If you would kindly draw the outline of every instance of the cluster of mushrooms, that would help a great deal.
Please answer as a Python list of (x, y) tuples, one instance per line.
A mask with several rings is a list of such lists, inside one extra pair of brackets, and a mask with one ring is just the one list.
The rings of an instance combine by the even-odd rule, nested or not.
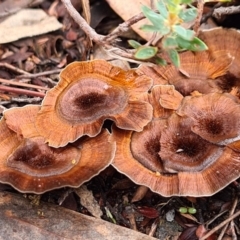
[[(180, 54), (182, 68), (178, 69), (172, 65), (150, 67), (142, 64), (139, 68), (125, 71), (103, 60), (70, 63), (61, 73), (59, 83), (52, 89), (48, 91), (41, 105), (30, 105), (5, 111), (0, 123), (0, 182), (9, 184), (21, 192), (41, 193), (66, 186), (77, 187), (90, 179), (111, 164), (120, 172), (126, 175), (135, 183), (147, 186), (153, 191), (165, 196), (209, 196), (220, 190), (240, 176), (240, 33), (233, 29), (217, 28), (200, 33), (200, 38), (208, 45), (208, 51), (194, 53), (186, 52)], [(106, 119), (112, 122), (111, 128), (103, 128)]]

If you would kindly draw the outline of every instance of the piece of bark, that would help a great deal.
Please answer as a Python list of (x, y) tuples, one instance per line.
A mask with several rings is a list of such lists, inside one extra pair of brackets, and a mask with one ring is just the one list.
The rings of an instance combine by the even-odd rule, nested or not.
[(152, 240), (156, 239), (135, 231), (122, 227), (113, 224), (100, 219), (93, 218), (64, 208), (56, 205), (41, 202), (39, 206), (32, 206), (28, 200), (24, 198), (19, 194), (15, 194), (7, 192), (0, 192), (0, 239), (12, 239), (10, 240), (19, 239), (51, 239), (58, 240), (62, 239), (85, 240), (113, 240), (117, 239), (126, 240), (130, 239), (133, 240)]

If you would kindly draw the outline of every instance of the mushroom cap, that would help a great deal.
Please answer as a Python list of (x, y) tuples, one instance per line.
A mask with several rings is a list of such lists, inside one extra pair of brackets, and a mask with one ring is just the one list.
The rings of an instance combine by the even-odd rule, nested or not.
[[(219, 191), (240, 176), (240, 151), (233, 150), (240, 146), (224, 147), (210, 143), (200, 137), (191, 131), (190, 119), (186, 119), (173, 114), (169, 119), (169, 125), (166, 125), (167, 121), (163, 119), (155, 119), (146, 126), (143, 131), (139, 133), (113, 128), (112, 140), (117, 144), (116, 154), (112, 164), (118, 171), (128, 176), (135, 183), (149, 187), (153, 191), (166, 197), (173, 196), (192, 196), (196, 197), (205, 196), (210, 196)], [(176, 136), (180, 136), (185, 144), (190, 144), (187, 146), (180, 146), (181, 141), (176, 141)], [(175, 135), (174, 139), (167, 143), (169, 139), (167, 135)], [(165, 155), (164, 151), (172, 151), (172, 154)], [(192, 156), (192, 163), (189, 157), (183, 155), (184, 153)], [(179, 157), (173, 156), (175, 154)]]
[[(76, 187), (89, 180), (110, 164), (113, 158), (115, 151), (115, 143), (109, 141), (110, 134), (105, 130), (100, 133), (96, 138), (87, 138), (83, 139), (79, 142), (77, 147), (70, 144), (61, 148), (53, 148), (49, 146), (44, 142), (44, 138), (40, 136), (36, 136), (29, 138), (25, 138), (9, 129), (4, 118), (0, 121), (0, 146), (1, 150), (0, 157), (0, 182), (9, 184), (21, 192), (29, 192), (39, 194), (51, 190), (67, 186)], [(30, 108), (39, 109), (34, 106), (25, 106), (27, 107), (11, 109), (16, 112), (8, 115), (8, 123), (12, 118), (16, 118), (21, 111), (26, 113), (26, 121), (25, 125), (30, 127), (36, 113)], [(17, 125), (12, 128), (19, 130), (21, 128)], [(18, 124), (17, 120), (14, 124)], [(19, 121), (19, 125), (23, 122)], [(32, 115), (29, 113), (35, 113)]]
[(152, 80), (145, 75), (138, 74), (133, 70), (125, 71), (103, 60), (95, 60), (87, 62), (75, 62), (68, 65), (60, 74), (60, 80), (57, 86), (47, 92), (36, 121), (36, 127), (39, 132), (51, 146), (56, 147), (61, 146), (65, 146), (68, 142), (72, 142), (84, 135), (87, 135), (92, 137), (97, 135), (101, 130), (104, 120), (109, 119), (114, 121), (119, 128), (137, 131), (141, 131), (146, 124), (152, 119), (152, 107), (148, 102), (142, 101), (142, 95), (147, 93), (152, 84)]
[(15, 107), (4, 111), (3, 113), (7, 126), (16, 133), (20, 136), (24, 138), (39, 137), (39, 134), (37, 130), (36, 131), (35, 123), (37, 115), (40, 109), (40, 105), (26, 105), (26, 106), (19, 108), (21, 107)]
[[(179, 54), (180, 58), (181, 65), (180, 69), (176, 68), (172, 63), (166, 66), (157, 66), (153, 67), (141, 66), (140, 67), (141, 72), (150, 76), (154, 79), (154, 85), (161, 84), (171, 84), (175, 86), (176, 90), (185, 96), (194, 91), (198, 91), (202, 93), (206, 93), (215, 92), (220, 90), (213, 79), (223, 75), (226, 73), (233, 60), (232, 57), (227, 55), (227, 53), (221, 58), (216, 59), (211, 56), (209, 52), (206, 51), (202, 52), (193, 52), (187, 51)], [(150, 74), (153, 72), (155, 74)]]
[(153, 107), (153, 118), (166, 118), (170, 116), (172, 112), (178, 108), (180, 104), (183, 97), (178, 91), (176, 91), (173, 85), (156, 85), (152, 87), (151, 92), (147, 95), (144, 96), (144, 100), (149, 102)]
[(161, 151), (158, 152), (162, 160), (163, 164), (165, 170), (171, 173), (184, 172), (198, 172), (204, 169), (219, 158), (222, 153), (223, 148), (214, 144), (210, 143), (198, 135), (191, 131), (192, 122), (190, 118), (179, 117), (177, 114), (173, 114), (168, 120), (168, 127), (162, 131), (160, 142), (161, 147)]
[(235, 76), (239, 76), (240, 72), (240, 32), (239, 30), (226, 28), (218, 27), (219, 28), (214, 28), (206, 30), (204, 30), (200, 32), (198, 37), (202, 39), (206, 44), (208, 47), (210, 54), (216, 59), (223, 59), (226, 54), (227, 54), (233, 57), (233, 61), (230, 67), (229, 68), (230, 73), (234, 74)]
[[(112, 165), (120, 172), (126, 175), (133, 181), (138, 184), (143, 185), (149, 187), (153, 191), (158, 193), (164, 196), (170, 196), (178, 194), (178, 178), (177, 174), (168, 174), (164, 172), (162, 165), (161, 160), (158, 154), (160, 148), (159, 135), (161, 134), (161, 130), (166, 127), (166, 119), (156, 119), (151, 122), (146, 126), (142, 132), (138, 133), (131, 131), (122, 130), (115, 127), (113, 128), (113, 132), (111, 137), (112, 141), (116, 141), (117, 148), (116, 149), (116, 153)], [(134, 139), (132, 143), (132, 138)]]
[(141, 64), (137, 69), (137, 72), (141, 74), (144, 74), (152, 78), (153, 80), (153, 85), (164, 85), (169, 83), (167, 78), (166, 80), (162, 75), (162, 70), (163, 66), (149, 66), (145, 64)]
[(213, 143), (226, 145), (227, 144), (240, 139), (240, 106), (237, 98), (230, 94), (226, 93), (212, 93), (209, 94), (191, 97), (189, 96), (184, 98), (181, 107), (177, 111), (178, 115), (189, 117), (192, 121), (192, 125), (191, 129), (192, 131), (208, 141)]

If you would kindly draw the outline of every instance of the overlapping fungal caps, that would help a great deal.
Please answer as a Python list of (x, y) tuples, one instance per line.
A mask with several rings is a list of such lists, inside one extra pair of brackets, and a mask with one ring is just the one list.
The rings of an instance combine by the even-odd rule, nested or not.
[(21, 108), (13, 108), (4, 112), (4, 116), (0, 122), (0, 182), (10, 184), (19, 191), (39, 194), (47, 191), (66, 186), (77, 187), (90, 179), (110, 164), (113, 158), (115, 151), (115, 144), (109, 141), (109, 133), (104, 130), (99, 135), (94, 138), (84, 138), (74, 145), (69, 143), (66, 147), (57, 148), (53, 148), (47, 145), (43, 137), (39, 136), (34, 125), (40, 106), (29, 105)]
[(216, 79), (216, 83), (221, 90), (225, 91), (230, 92), (234, 86), (235, 87), (240, 88), (240, 31), (235, 29), (230, 29), (224, 28), (218, 27), (220, 28), (215, 28), (207, 30), (200, 32), (199, 36), (207, 45), (210, 53), (213, 58), (219, 59), (223, 58), (227, 54), (233, 58), (232, 64), (230, 66), (228, 70), (225, 74), (221, 76)]
[(196, 96), (193, 97), (189, 96), (185, 97), (180, 108), (177, 112), (179, 115), (187, 117), (192, 120), (191, 130), (207, 141), (218, 144), (225, 145), (240, 139), (240, 107), (238, 99), (234, 96), (230, 94), (226, 93), (211, 93), (213, 94), (208, 94)]
[[(113, 128), (112, 140), (117, 142), (116, 154), (112, 165), (119, 171), (126, 175), (136, 183), (147, 186), (153, 191), (165, 196), (210, 196), (217, 192), (236, 179), (240, 176), (240, 158), (239, 123), (240, 106), (237, 101), (236, 97), (226, 93), (210, 93), (208, 94), (200, 95), (186, 97), (182, 99), (178, 98), (177, 110), (172, 111), (169, 116), (158, 114), (154, 106), (155, 118), (144, 128), (142, 132), (126, 131), (117, 128)], [(158, 92), (150, 93), (149, 99), (155, 99), (154, 102), (157, 103), (157, 98), (161, 100), (161, 94), (156, 90), (162, 86), (156, 86), (152, 89)]]
[(183, 98), (183, 96), (177, 91), (175, 89), (173, 85), (154, 85), (151, 90), (151, 94), (146, 95), (144, 96), (144, 100), (148, 101), (153, 107), (153, 119), (156, 118), (168, 118), (173, 112), (173, 111), (178, 109), (180, 105)]
[(199, 38), (200, 38), (207, 44), (208, 48), (208, 50), (212, 56), (216, 59), (222, 58), (227, 54), (233, 57), (233, 61), (229, 69), (230, 72), (235, 75), (239, 76), (240, 74), (240, 31), (235, 29), (223, 28), (220, 27), (211, 29), (207, 30), (204, 30), (199, 33)]
[(41, 109), (37, 117), (36, 124), (37, 129), (49, 144), (54, 147), (65, 146), (68, 142), (72, 142), (84, 135), (87, 135), (92, 137), (97, 135), (101, 130), (104, 120), (109, 119), (114, 121), (119, 128), (137, 131), (141, 131), (146, 124), (152, 119), (152, 107), (148, 102), (142, 101), (142, 94), (146, 94), (152, 85), (152, 80), (145, 75), (138, 74), (133, 70), (125, 71), (103, 60), (95, 60), (87, 62), (75, 62), (68, 65), (60, 74), (60, 81), (54, 88), (48, 91), (43, 101)]
[(142, 65), (138, 71), (152, 77), (154, 80), (154, 85), (161, 84), (170, 84), (174, 86), (182, 95), (186, 96), (195, 91), (202, 93), (209, 93), (214, 92), (221, 91), (221, 88), (219, 87), (214, 79), (225, 74), (228, 70), (233, 60), (231, 56), (226, 53), (220, 58), (214, 58), (208, 51), (200, 52), (192, 52), (188, 51), (180, 54), (181, 69), (178, 69), (172, 64), (163, 67), (161, 66), (149, 67)]

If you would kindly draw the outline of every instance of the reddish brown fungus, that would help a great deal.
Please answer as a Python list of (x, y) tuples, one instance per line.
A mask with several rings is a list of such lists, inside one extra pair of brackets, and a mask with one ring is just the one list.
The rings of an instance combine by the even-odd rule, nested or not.
[(182, 196), (195, 196), (195, 197), (212, 195), (239, 177), (240, 171), (240, 152), (238, 144), (231, 144), (227, 146), (220, 146), (209, 142), (198, 135), (191, 131), (192, 121), (190, 118), (181, 117), (174, 113), (168, 120), (160, 119), (155, 119), (146, 126), (143, 131), (138, 133), (114, 128), (112, 138), (117, 144), (116, 154), (112, 165), (119, 171), (126, 175), (133, 181), (137, 183), (148, 187), (153, 191), (165, 196), (171, 196), (175, 195)]
[(165, 169), (169, 172), (198, 172), (206, 168), (210, 164), (214, 162), (221, 155), (223, 150), (222, 148), (207, 141), (202, 138), (198, 135), (191, 131), (192, 122), (190, 118), (182, 118), (174, 114), (168, 119), (168, 128), (163, 131), (161, 137), (160, 144), (161, 142), (161, 150), (159, 154), (162, 159), (163, 164)]
[[(191, 92), (196, 91), (203, 93), (209, 93), (219, 91), (219, 88), (216, 84), (213, 79), (214, 79), (225, 74), (229, 68), (233, 60), (231, 56), (226, 53), (222, 58), (213, 58), (207, 51), (194, 53), (189, 51), (180, 54), (181, 68), (179, 69), (171, 64), (164, 67), (160, 66), (151, 67), (143, 66), (140, 67), (141, 72), (148, 74), (154, 79), (154, 85), (166, 83), (174, 85), (177, 91), (178, 91), (185, 96), (190, 95)], [(154, 75), (150, 73), (154, 71)], [(149, 70), (148, 68), (153, 69)]]
[[(115, 143), (109, 141), (109, 133), (103, 130), (96, 138), (85, 138), (79, 141), (75, 147), (71, 144), (64, 147), (58, 148), (51, 147), (46, 144), (43, 137), (39, 136), (35, 128), (34, 124), (39, 107), (30, 105), (22, 108), (13, 108), (4, 112), (4, 117), (0, 122), (0, 147), (2, 150), (0, 154), (0, 182), (9, 184), (18, 190), (22, 192), (42, 193), (54, 189), (66, 186), (77, 187), (97, 174), (103, 169), (110, 164), (115, 152)], [(17, 121), (18, 116), (25, 116)], [(32, 137), (26, 137), (26, 135), (32, 135)]]
[(179, 115), (188, 117), (192, 119), (192, 131), (208, 141), (214, 143), (223, 144), (227, 144), (234, 141), (238, 140), (240, 137), (240, 106), (238, 103), (238, 99), (231, 95), (226, 93), (222, 94), (218, 93), (213, 93), (200, 96), (190, 97), (185, 97), (181, 107), (177, 112)]
[(231, 56), (233, 60), (231, 66), (230, 64), (229, 71), (230, 73), (236, 75), (234, 76), (239, 76), (240, 72), (240, 33), (239, 31), (235, 29), (230, 29), (224, 28), (218, 27), (220, 28), (215, 28), (207, 30), (200, 32), (199, 37), (205, 42), (208, 47), (210, 53), (213, 58), (218, 59), (224, 59), (226, 55)]
[(101, 130), (104, 120), (109, 119), (114, 121), (119, 128), (130, 130), (141, 131), (146, 124), (152, 119), (152, 106), (147, 102), (142, 100), (142, 96), (147, 93), (152, 84), (152, 80), (145, 75), (138, 74), (133, 70), (126, 71), (114, 66), (107, 62), (102, 60), (95, 60), (87, 62), (75, 62), (67, 66), (60, 74), (60, 80), (57, 86), (49, 91), (43, 101), (42, 106), (37, 118), (36, 125), (39, 132), (51, 146), (56, 147), (61, 146), (65, 146), (68, 142), (72, 142), (84, 135), (87, 135), (92, 137), (97, 135)]
[(120, 172), (127, 175), (130, 179), (138, 184), (144, 185), (148, 187), (152, 190), (162, 195), (167, 196), (175, 195), (179, 192), (178, 187), (178, 178), (177, 174), (168, 173), (164, 171), (161, 159), (158, 154), (159, 149), (161, 149), (159, 140), (161, 133), (162, 129), (166, 127), (166, 120), (162, 119), (158, 120), (156, 119), (147, 125), (142, 132), (138, 133), (132, 131), (128, 131), (115, 128), (113, 130), (112, 138), (111, 136), (112, 141), (116, 141), (117, 146), (116, 153), (113, 163), (113, 166)]

